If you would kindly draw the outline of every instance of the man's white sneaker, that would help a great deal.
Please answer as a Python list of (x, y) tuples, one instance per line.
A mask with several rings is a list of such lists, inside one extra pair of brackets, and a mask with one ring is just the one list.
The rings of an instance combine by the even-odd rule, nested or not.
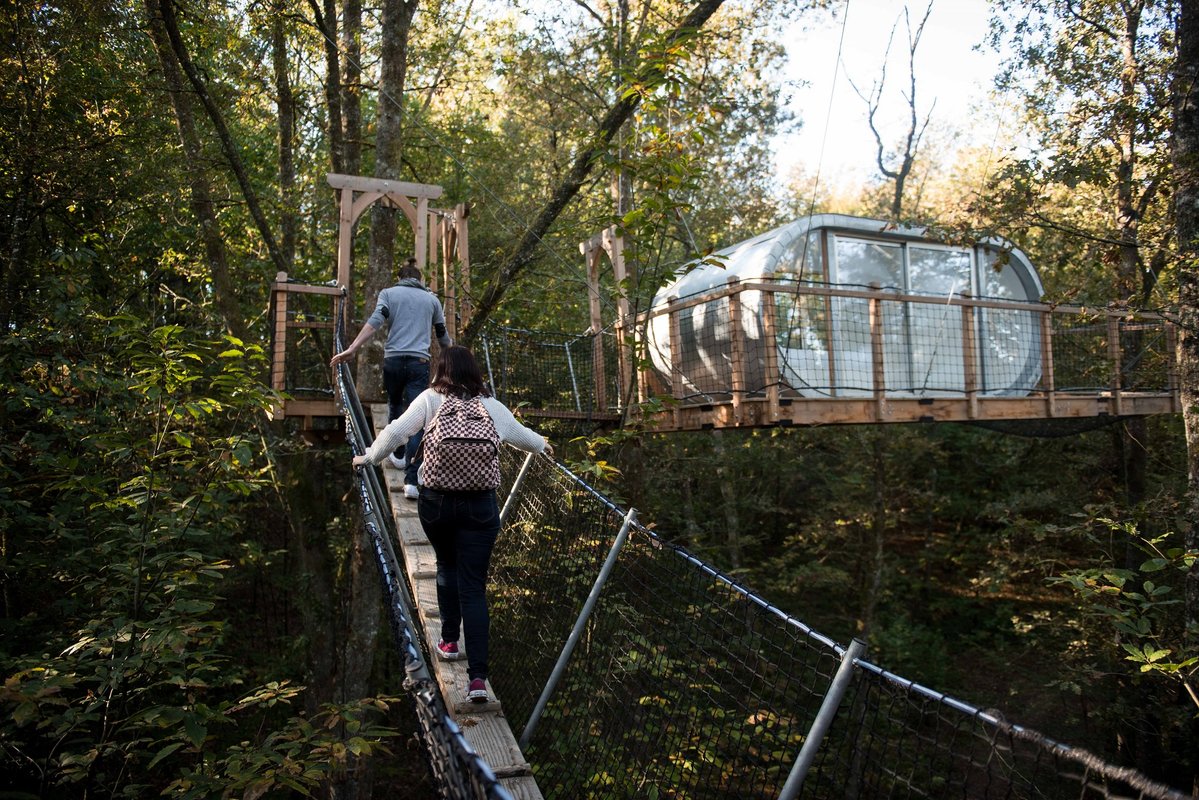
[(392, 466), (399, 470), (404, 470), (407, 465), (406, 458), (397, 458), (394, 454), (389, 454), (388, 459)]
[(409, 484), (405, 484), (404, 489), (404, 494), (407, 499), (414, 500), (419, 499), (419, 488), (417, 485)]

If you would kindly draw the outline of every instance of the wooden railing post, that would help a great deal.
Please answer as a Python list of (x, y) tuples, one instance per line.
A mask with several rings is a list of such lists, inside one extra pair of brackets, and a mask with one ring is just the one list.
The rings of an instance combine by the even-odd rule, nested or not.
[(730, 328), (731, 358), (731, 383), (733, 418), (735, 426), (742, 424), (742, 405), (745, 389), (745, 336), (743, 322), (743, 310), (738, 276), (732, 275), (726, 280), (730, 290), (728, 297)]
[[(682, 367), (681, 328), (677, 306), (679, 299), (676, 295), (668, 298), (669, 327), (671, 366), (671, 388), (672, 396), (677, 402), (682, 399), (684, 392)], [(681, 404), (676, 402), (673, 409), (674, 423), (675, 429), (681, 428)]]
[(970, 302), (970, 294), (964, 291), (961, 295), (963, 302), (961, 308), (962, 346), (964, 381), (964, 386), (967, 402), (967, 415), (971, 420), (978, 417), (978, 370), (977, 345), (975, 325), (975, 308)]
[(1113, 404), (1113, 413), (1118, 416), (1122, 415), (1122, 373), (1120, 335), (1119, 318), (1113, 314), (1107, 314), (1108, 352), (1112, 368), (1112, 381), (1111, 388)]
[(779, 366), (775, 296), (775, 292), (763, 290), (761, 294), (762, 312), (762, 342), (764, 358), (764, 379), (766, 388), (768, 420), (773, 423), (778, 421), (780, 412), (779, 401), (781, 378)]
[(872, 372), (875, 421), (883, 421), (886, 414), (884, 346), (883, 338), (884, 328), (882, 317), (882, 301), (878, 294), (881, 290), (880, 283), (873, 282), (869, 285), (872, 293), (868, 301), (872, 359)]
[(604, 363), (599, 271), (603, 250), (594, 237), (591, 241), (581, 244), (580, 248), (587, 263), (587, 272), (590, 324), (592, 336), (592, 355), (595, 411), (602, 411), (607, 408), (606, 389), (606, 371)]
[(1174, 322), (1167, 319), (1162, 319), (1165, 330), (1167, 370), (1167, 383), (1171, 398), (1171, 408), (1176, 413), (1181, 413), (1182, 409), (1181, 403), (1177, 356), (1177, 328)]
[(1051, 418), (1056, 417), (1057, 413), (1056, 404), (1056, 394), (1054, 364), (1052, 340), (1053, 341), (1052, 309), (1047, 309), (1040, 314), (1041, 324), (1041, 344), (1042, 382), (1044, 387), (1047, 407), (1047, 416)]

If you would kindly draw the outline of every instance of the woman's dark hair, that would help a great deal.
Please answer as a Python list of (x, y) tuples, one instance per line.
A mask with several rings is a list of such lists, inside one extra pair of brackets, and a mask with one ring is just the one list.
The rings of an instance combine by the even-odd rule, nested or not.
[(467, 398), (478, 396), (490, 396), (477, 362), (468, 348), (458, 345), (452, 345), (441, 349), (430, 386), (439, 393)]

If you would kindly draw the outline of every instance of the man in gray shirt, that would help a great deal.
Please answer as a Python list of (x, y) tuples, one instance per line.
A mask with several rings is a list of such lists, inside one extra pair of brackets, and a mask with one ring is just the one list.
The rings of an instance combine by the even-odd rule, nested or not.
[[(353, 342), (331, 360), (332, 367), (347, 360), (386, 323), (388, 329), (384, 352), (383, 373), (384, 384), (388, 397), (388, 422), (401, 416), (413, 399), (428, 386), (431, 340), (434, 332), (442, 348), (452, 343), (447, 333), (443, 308), (439, 300), (421, 281), (421, 274), (411, 257), (399, 271), (397, 284), (380, 292), (375, 309)], [(416, 500), (420, 493), (417, 486), (417, 468), (413, 461), (421, 436), (418, 432), (408, 440), (405, 447), (388, 456), (393, 466), (405, 470), (405, 497)]]

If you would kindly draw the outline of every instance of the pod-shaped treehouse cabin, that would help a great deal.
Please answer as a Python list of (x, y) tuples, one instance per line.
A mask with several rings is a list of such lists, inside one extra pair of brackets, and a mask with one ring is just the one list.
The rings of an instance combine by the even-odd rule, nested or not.
[[(1037, 303), (1043, 287), (1030, 261), (1010, 243), (992, 238), (967, 245), (941, 244), (925, 228), (898, 226), (879, 220), (826, 214), (796, 220), (691, 264), (655, 295), (646, 335), (650, 357), (657, 371), (679, 399), (705, 402), (739, 392), (756, 393), (777, 381), (783, 391), (803, 397), (859, 397), (873, 393), (878, 382), (889, 396), (901, 397), (953, 397), (971, 390), (983, 396), (1021, 396), (1035, 389), (1041, 376), (1041, 331), (1036, 314), (1028, 306), (1004, 308), (1004, 304)], [(967, 314), (958, 300), (964, 297), (998, 301), (971, 306)], [(734, 324), (741, 329), (740, 342), (734, 342)], [(733, 360), (742, 362), (735, 375)]]

